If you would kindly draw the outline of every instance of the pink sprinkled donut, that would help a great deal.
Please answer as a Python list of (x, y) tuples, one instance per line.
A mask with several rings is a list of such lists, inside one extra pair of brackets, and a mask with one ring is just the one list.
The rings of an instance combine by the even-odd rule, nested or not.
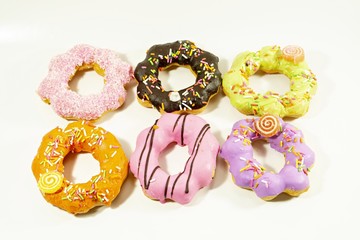
[[(213, 178), (216, 166), (216, 159), (219, 149), (219, 144), (217, 140), (210, 130), (210, 126), (201, 118), (197, 116), (189, 114), (183, 114), (165, 113), (159, 119), (155, 121), (154, 125), (143, 130), (139, 135), (137, 139), (136, 147), (130, 159), (130, 168), (132, 172), (139, 181), (146, 196), (150, 198), (164, 203), (169, 199), (181, 204), (185, 204), (189, 203), (197, 192), (202, 188), (210, 184)], [(189, 157), (183, 170), (177, 174), (170, 175), (159, 166), (159, 155), (172, 141), (181, 146), (188, 146)]]
[[(84, 44), (75, 46), (67, 52), (53, 58), (49, 66), (49, 73), (41, 83), (38, 89), (38, 93), (42, 100), (52, 105), (55, 112), (64, 118), (69, 119), (93, 120), (99, 118), (104, 112), (117, 109), (125, 102), (126, 92), (124, 85), (132, 79), (133, 73), (132, 67), (121, 59), (118, 53), (107, 49), (100, 49)], [(68, 84), (77, 71), (92, 68), (100, 75), (104, 77), (105, 83), (101, 93), (83, 96), (71, 90)]]

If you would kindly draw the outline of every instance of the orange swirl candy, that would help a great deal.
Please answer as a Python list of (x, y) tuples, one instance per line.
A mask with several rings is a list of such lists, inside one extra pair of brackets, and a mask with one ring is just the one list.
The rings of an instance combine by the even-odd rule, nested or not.
[(303, 61), (305, 57), (304, 55), (304, 51), (301, 47), (294, 45), (289, 45), (282, 49), (283, 58), (287, 60), (288, 61), (292, 62), (295, 64), (297, 64)]
[[(128, 173), (128, 161), (120, 144), (114, 135), (102, 128), (94, 126), (89, 122), (81, 121), (71, 123), (64, 129), (57, 127), (46, 134), (43, 139), (36, 155), (32, 163), (32, 170), (38, 184), (39, 189), (46, 201), (72, 214), (86, 213), (91, 209), (97, 206), (109, 206), (119, 193), (123, 182), (126, 178)], [(86, 182), (75, 184), (68, 180), (64, 176), (64, 166), (63, 162), (66, 156), (70, 152), (76, 153), (81, 152), (89, 152), (99, 163), (101, 172), (93, 176)]]
[(254, 126), (257, 133), (264, 137), (271, 137), (275, 135), (279, 132), (281, 128), (280, 123), (277, 117), (273, 116), (275, 115), (265, 114), (267, 115), (263, 115), (258, 121), (255, 121)]

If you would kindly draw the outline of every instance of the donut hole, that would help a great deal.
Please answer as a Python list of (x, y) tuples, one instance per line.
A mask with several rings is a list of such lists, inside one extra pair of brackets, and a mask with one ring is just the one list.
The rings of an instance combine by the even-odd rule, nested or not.
[(255, 92), (259, 93), (264, 94), (269, 91), (277, 93), (281, 95), (285, 94), (285, 93), (290, 91), (290, 79), (284, 75), (275, 73), (274, 74), (270, 74), (259, 71), (257, 73), (251, 76), (250, 75), (249, 82), (250, 88), (252, 88)]
[(77, 70), (74, 76), (70, 79), (69, 84), (70, 89), (75, 92), (81, 95), (84, 95), (99, 94), (102, 90), (104, 86), (104, 80), (100, 80), (99, 78), (100, 74), (96, 71), (95, 71), (93, 67), (88, 67), (81, 69)]
[(174, 142), (169, 144), (165, 150), (160, 154), (159, 159), (159, 166), (166, 172), (171, 175), (174, 175), (179, 173), (183, 171), (185, 167), (186, 163), (187, 160), (189, 156), (188, 149), (185, 145), (184, 147), (178, 145)]
[(182, 66), (174, 66), (174, 65), (169, 67), (164, 70), (159, 71), (159, 75), (158, 77), (160, 80), (163, 88), (167, 91), (178, 91), (187, 88), (195, 83), (196, 77), (195, 77), (193, 72), (188, 68), (190, 67)]
[(100, 171), (100, 167), (99, 162), (95, 159), (93, 158), (92, 154), (83, 152), (79, 152), (81, 153), (70, 153), (65, 157), (64, 162), (64, 175), (66, 179), (75, 184), (88, 182), (91, 178), (93, 176), (99, 173)]
[(266, 171), (277, 173), (284, 167), (285, 161), (283, 154), (270, 147), (270, 144), (265, 141), (259, 140), (258, 141), (254, 141), (252, 144), (253, 150), (253, 156), (258, 162), (262, 164)]

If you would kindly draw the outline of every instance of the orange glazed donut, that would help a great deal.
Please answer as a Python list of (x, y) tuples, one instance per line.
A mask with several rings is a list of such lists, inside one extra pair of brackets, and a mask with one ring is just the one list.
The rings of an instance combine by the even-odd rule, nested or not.
[[(119, 193), (123, 182), (126, 178), (128, 173), (128, 161), (117, 138), (109, 132), (99, 127), (95, 127), (88, 122), (81, 121), (71, 123), (64, 129), (57, 127), (45, 135), (32, 164), (32, 170), (44, 198), (50, 203), (72, 214), (86, 213), (95, 206), (105, 205), (109, 206)], [(72, 183), (64, 177), (64, 167), (63, 163), (65, 156), (70, 152), (87, 152), (92, 154), (95, 159), (99, 161), (100, 165), (100, 173), (92, 177), (88, 182), (76, 184)]]

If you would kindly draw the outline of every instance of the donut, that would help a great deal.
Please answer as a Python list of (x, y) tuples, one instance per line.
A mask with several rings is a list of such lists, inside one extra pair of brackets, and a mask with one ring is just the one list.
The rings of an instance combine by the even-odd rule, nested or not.
[[(139, 181), (145, 195), (151, 199), (158, 200), (162, 203), (168, 202), (168, 200), (183, 204), (189, 203), (200, 189), (210, 184), (214, 176), (216, 165), (216, 159), (219, 149), (219, 144), (217, 140), (210, 131), (210, 126), (201, 118), (195, 115), (189, 114), (184, 114), (164, 113), (152, 126), (145, 129), (138, 135), (135, 149), (130, 158), (130, 170)], [(169, 144), (174, 142), (181, 146), (188, 146), (188, 150), (189, 156), (183, 170), (176, 174), (170, 175), (159, 166), (159, 157), (161, 153)]]
[[(140, 104), (146, 107), (153, 107), (162, 113), (190, 113), (194, 114), (202, 112), (208, 104), (211, 97), (218, 93), (221, 85), (221, 74), (218, 68), (219, 58), (216, 56), (195, 46), (193, 42), (186, 40), (169, 43), (156, 45), (147, 50), (147, 54), (144, 60), (138, 64), (134, 71), (135, 78), (138, 82), (137, 91), (137, 98)], [(160, 71), (175, 65), (176, 66), (183, 65), (190, 68), (196, 77), (195, 84), (180, 90), (174, 90), (166, 91), (162, 86), (161, 80), (158, 77)]]
[[(104, 112), (114, 110), (118, 108), (124, 103), (126, 96), (126, 90), (124, 87), (133, 77), (133, 71), (131, 66), (120, 58), (119, 54), (111, 50), (95, 48), (84, 44), (80, 44), (75, 46), (67, 52), (54, 57), (50, 62), (48, 74), (41, 83), (37, 91), (44, 102), (49, 103), (57, 114), (66, 119), (87, 120), (91, 120), (98, 119)], [(99, 94), (81, 95), (76, 92), (71, 90), (68, 84), (77, 72), (85, 69), (94, 69), (100, 75), (104, 77), (104, 86), (102, 90)]]
[[(272, 200), (281, 193), (284, 192), (291, 196), (298, 196), (309, 189), (309, 181), (308, 174), (314, 163), (315, 156), (313, 151), (305, 144), (302, 132), (292, 125), (284, 122), (281, 118), (273, 115), (266, 114), (260, 118), (246, 119), (241, 120), (235, 123), (230, 134), (227, 139), (221, 147), (220, 156), (227, 162), (235, 184), (243, 188), (253, 190), (257, 196), (265, 200)], [(285, 159), (284, 167), (277, 173), (267, 171), (253, 156), (253, 152), (252, 143), (258, 140), (264, 140), (270, 143), (270, 147), (283, 154)]]
[[(128, 173), (128, 161), (120, 144), (114, 135), (100, 127), (96, 127), (87, 121), (78, 121), (70, 123), (65, 129), (57, 127), (46, 134), (43, 138), (37, 153), (32, 163), (32, 170), (37, 182), (39, 189), (46, 201), (61, 209), (73, 214), (82, 214), (97, 206), (109, 206), (119, 193), (123, 182), (126, 178)], [(80, 152), (89, 152), (100, 163), (100, 173), (92, 177), (88, 182), (75, 184), (71, 182), (64, 177), (64, 168), (63, 161), (69, 152), (77, 153)]]
[[(263, 47), (259, 52), (244, 52), (237, 55), (229, 71), (223, 75), (222, 87), (225, 94), (229, 98), (231, 103), (237, 110), (246, 115), (252, 115), (261, 116), (267, 113), (283, 117), (299, 117), (307, 113), (312, 96), (316, 93), (317, 83), (316, 77), (309, 68), (304, 59), (304, 50), (300, 47), (292, 45), (287, 46), (282, 49), (278, 46), (269, 46)], [(249, 85), (249, 77), (259, 71), (267, 73), (282, 73), (290, 79), (290, 90), (282, 95), (270, 90), (264, 94), (256, 93)]]

